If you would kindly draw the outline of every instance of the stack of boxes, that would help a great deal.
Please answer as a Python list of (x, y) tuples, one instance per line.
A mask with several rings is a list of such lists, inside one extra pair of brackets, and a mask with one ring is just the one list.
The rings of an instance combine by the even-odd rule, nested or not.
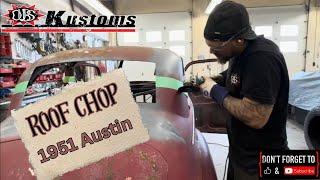
[(26, 69), (29, 65), (28, 63), (21, 63), (17, 64), (4, 64), (0, 65), (0, 88), (14, 88), (17, 82), (22, 74)]
[(0, 33), (0, 87), (1, 89), (8, 88), (14, 88), (19, 78), (27, 67), (29, 66), (29, 64), (24, 62), (19, 62), (18, 64), (14, 63), (13, 64), (11, 45), (10, 34), (6, 33)]
[(14, 81), (15, 81), (13, 73), (13, 69), (8, 65), (1, 65), (0, 68), (0, 88), (13, 88), (15, 85)]
[(10, 35), (5, 33), (0, 33), (0, 55), (1, 59), (8, 58), (6, 59), (11, 59), (12, 56), (11, 45)]

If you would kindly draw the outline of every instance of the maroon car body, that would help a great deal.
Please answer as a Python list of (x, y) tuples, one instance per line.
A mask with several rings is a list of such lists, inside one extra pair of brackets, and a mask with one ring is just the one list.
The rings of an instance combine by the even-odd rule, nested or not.
[[(200, 131), (195, 128), (195, 121), (194, 106), (189, 96), (185, 93), (178, 93), (176, 89), (168, 87), (158, 86), (156, 83), (156, 103), (138, 103), (144, 125), (148, 129), (151, 139), (145, 143), (135, 146), (130, 149), (76, 170), (64, 174), (58, 179), (140, 179), (193, 179), (208, 179), (213, 180), (217, 179), (214, 166), (206, 142)], [(184, 70), (181, 58), (168, 50), (137, 47), (111, 47), (107, 48), (78, 49), (61, 52), (46, 56), (35, 63), (24, 72), (18, 83), (28, 81), (29, 87), (39, 73), (37, 71), (43, 67), (58, 64), (73, 62), (78, 62), (97, 61), (109, 59), (131, 61), (143, 61), (152, 62), (156, 64), (155, 76), (167, 77), (180, 82), (184, 81)], [(33, 175), (32, 167), (28, 160), (28, 153), (23, 144), (15, 128), (13, 119), (10, 115), (10, 110), (19, 108), (26, 93), (22, 92), (13, 95), (11, 99), (11, 103), (7, 111), (0, 113), (7, 113), (7, 118), (1, 122), (1, 138), (0, 153), (1, 180), (14, 179), (21, 179), (26, 180), (37, 178)], [(202, 106), (200, 101), (198, 107)], [(206, 105), (211, 104), (207, 102)]]

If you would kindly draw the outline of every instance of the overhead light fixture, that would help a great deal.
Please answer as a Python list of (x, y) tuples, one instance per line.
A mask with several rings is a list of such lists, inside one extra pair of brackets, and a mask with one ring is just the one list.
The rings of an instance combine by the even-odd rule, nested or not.
[(217, 5), (221, 3), (223, 1), (221, 0), (211, 0), (211, 1), (207, 7), (205, 11), (206, 14), (210, 14), (215, 7)]
[(113, 15), (114, 15), (113, 13), (100, 2), (97, 0), (79, 0), (77, 1), (81, 3), (82, 2), (86, 3), (84, 4), (87, 5), (94, 9), (102, 15), (108, 16)]

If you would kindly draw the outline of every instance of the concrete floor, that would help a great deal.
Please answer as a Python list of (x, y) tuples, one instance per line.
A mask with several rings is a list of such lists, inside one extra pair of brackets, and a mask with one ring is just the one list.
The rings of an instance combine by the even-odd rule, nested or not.
[[(208, 144), (211, 155), (215, 166), (218, 179), (219, 180), (223, 180), (224, 170), (226, 160), (228, 152), (228, 145), (229, 147), (228, 139), (226, 134), (204, 133), (202, 133), (204, 136)], [(303, 126), (299, 124), (294, 121), (288, 120), (287, 123), (287, 133), (289, 148), (292, 149), (298, 149), (302, 150), (304, 149), (308, 149), (304, 139)]]

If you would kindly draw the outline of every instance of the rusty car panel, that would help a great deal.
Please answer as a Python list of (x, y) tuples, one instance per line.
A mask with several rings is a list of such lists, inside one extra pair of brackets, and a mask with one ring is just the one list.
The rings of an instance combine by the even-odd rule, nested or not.
[[(209, 151), (208, 147), (201, 133), (195, 127), (194, 105), (189, 96), (184, 93), (178, 93), (177, 90), (169, 87), (156, 87), (156, 103), (138, 103), (142, 118), (143, 123), (148, 130), (151, 138), (148, 142), (139, 145), (111, 157), (107, 157), (99, 161), (79, 169), (64, 174), (58, 179), (173, 179), (217, 179), (213, 163)], [(54, 65), (74, 62), (97, 61), (109, 59), (115, 60), (136, 61), (145, 61), (152, 62), (156, 64), (155, 76), (168, 77), (180, 82), (184, 81), (184, 71), (182, 62), (180, 57), (168, 50), (137, 47), (112, 47), (108, 48), (97, 48), (65, 51), (56, 53), (45, 57), (35, 63), (23, 73), (18, 83), (26, 83), (30, 86), (38, 71), (42, 73), (41, 68), (45, 68)], [(23, 144), (14, 126), (13, 119), (10, 115), (10, 111), (20, 107), (25, 93), (21, 92), (12, 96), (6, 120), (1, 123), (1, 137), (0, 154), (2, 158), (0, 160), (1, 175), (0, 179), (36, 179), (33, 173), (31, 165), (28, 160), (28, 153)]]

